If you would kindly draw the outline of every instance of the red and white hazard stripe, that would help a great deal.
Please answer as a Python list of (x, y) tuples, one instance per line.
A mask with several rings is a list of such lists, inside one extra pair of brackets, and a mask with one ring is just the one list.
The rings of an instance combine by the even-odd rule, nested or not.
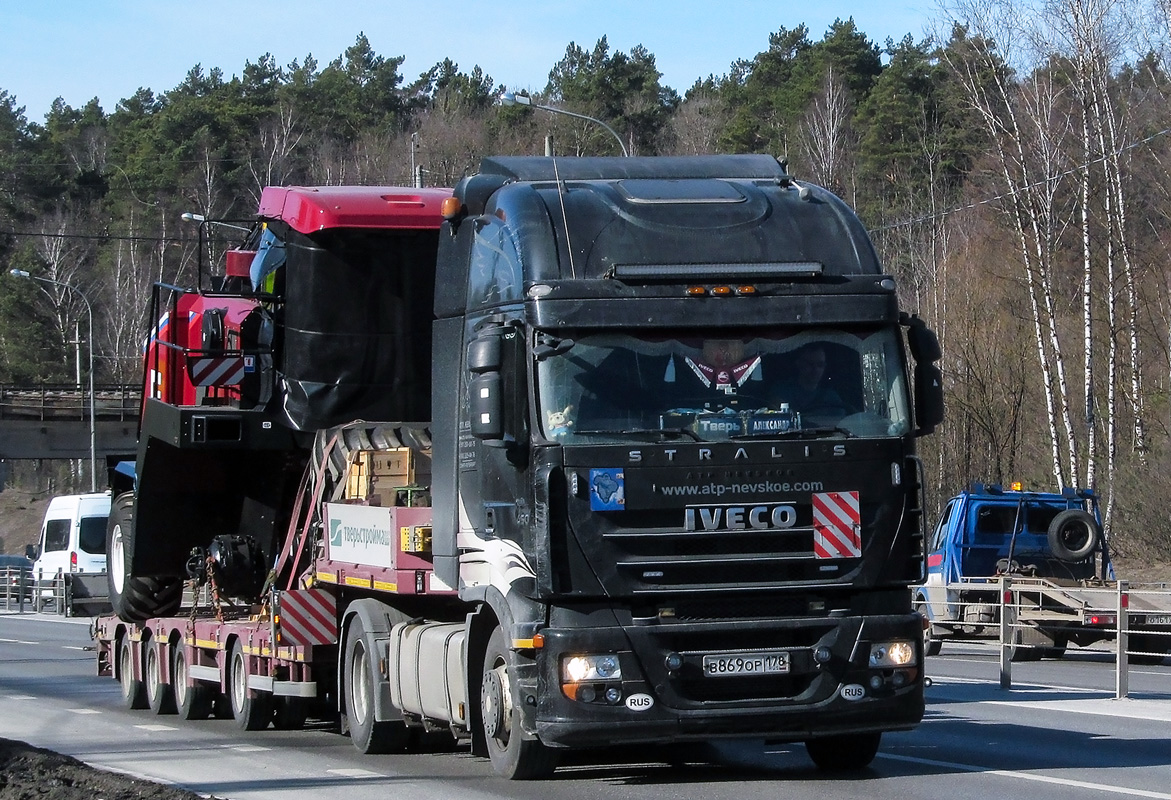
[(239, 384), (245, 375), (245, 359), (241, 356), (235, 357), (217, 357), (189, 358), (188, 363), (188, 368), (192, 383), (197, 386), (218, 386)]
[(815, 556), (820, 559), (861, 557), (859, 492), (816, 492), (812, 497)]
[(333, 644), (337, 642), (337, 599), (329, 592), (318, 589), (286, 590), (280, 596), (280, 628), (284, 639), (287, 643), (295, 645), (318, 645)]

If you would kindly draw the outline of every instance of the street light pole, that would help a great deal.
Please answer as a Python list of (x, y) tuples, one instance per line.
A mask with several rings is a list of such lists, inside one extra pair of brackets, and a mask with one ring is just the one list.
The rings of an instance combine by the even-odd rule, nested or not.
[(77, 294), (86, 306), (89, 344), (89, 419), (91, 492), (97, 492), (96, 445), (96, 406), (94, 388), (94, 347), (92, 317), (92, 307), (86, 295), (79, 289), (71, 284), (39, 276), (35, 276), (24, 270), (14, 268), (9, 271), (13, 277), (32, 279), (47, 284), (60, 286)]
[(510, 92), (505, 92), (500, 98), (500, 104), (504, 106), (520, 105), (535, 108), (549, 112), (568, 116), (592, 122), (600, 126), (610, 133), (618, 144), (623, 155), (629, 157), (629, 153), (621, 138), (611, 127), (601, 120), (585, 115), (550, 106), (541, 105), (533, 102), (531, 97)]

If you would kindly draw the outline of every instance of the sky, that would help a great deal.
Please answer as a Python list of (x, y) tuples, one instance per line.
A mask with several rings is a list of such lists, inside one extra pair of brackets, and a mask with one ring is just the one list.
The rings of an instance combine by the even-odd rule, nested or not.
[(180, 84), (192, 66), (219, 67), (227, 78), (240, 74), (246, 62), (270, 52), (281, 67), (312, 53), (321, 68), (339, 56), (364, 32), (378, 56), (406, 58), (399, 73), (409, 82), (445, 58), (453, 59), (465, 73), (477, 65), (498, 84), (514, 90), (543, 90), (549, 72), (571, 41), (588, 50), (605, 34), (614, 53), (642, 45), (654, 55), (664, 84), (684, 93), (697, 79), (725, 74), (736, 59), (750, 59), (768, 47), (769, 33), (806, 24), (811, 40), (818, 41), (836, 18), (853, 18), (859, 30), (878, 45), (910, 34), (919, 41), (929, 29), (936, 7), (934, 0), (839, 0), (811, 4), (784, 0), (505, 0), (441, 3), (394, 0), (281, 0), (264, 4), (243, 0), (0, 0), (0, 88), (15, 98), (29, 122), (42, 122), (55, 97), (79, 108), (96, 96), (106, 113), (143, 86), (160, 94)]

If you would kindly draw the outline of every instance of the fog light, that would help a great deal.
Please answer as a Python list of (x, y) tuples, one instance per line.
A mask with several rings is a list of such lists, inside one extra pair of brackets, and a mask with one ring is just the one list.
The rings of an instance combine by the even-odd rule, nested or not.
[(599, 678), (611, 678), (620, 673), (619, 663), (617, 657), (612, 655), (605, 655), (597, 658), (595, 662), (595, 670)]
[(832, 659), (832, 651), (827, 646), (820, 646), (815, 649), (813, 656), (816, 663), (821, 664), (826, 664)]
[(621, 690), (617, 687), (611, 687), (606, 689), (605, 696), (607, 701), (613, 704), (617, 704), (621, 699), (622, 695)]
[(673, 672), (677, 671), (683, 667), (684, 661), (683, 656), (675, 651), (667, 654), (664, 660), (664, 665), (667, 670)]
[(595, 689), (592, 685), (581, 686), (578, 692), (578, 701), (589, 703), (596, 701), (597, 693)]
[(872, 674), (869, 679), (869, 685), (872, 690), (880, 690), (884, 684), (884, 680), (881, 674)]
[(893, 687), (900, 688), (908, 684), (909, 677), (905, 671), (895, 671), (891, 680)]

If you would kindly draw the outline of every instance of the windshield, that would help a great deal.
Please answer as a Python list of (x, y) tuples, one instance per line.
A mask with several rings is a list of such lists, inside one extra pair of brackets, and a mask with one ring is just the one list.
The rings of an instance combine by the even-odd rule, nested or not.
[(885, 437), (905, 435), (910, 429), (906, 383), (898, 331), (894, 328), (859, 330), (823, 329), (780, 335), (775, 331), (744, 334), (743, 329), (697, 338), (692, 330), (686, 335), (639, 336), (626, 333), (601, 333), (559, 338), (539, 334), (536, 351), (541, 425), (546, 438), (569, 442), (628, 441), (649, 436), (659, 440), (678, 437), (701, 441), (736, 439), (835, 436)]

